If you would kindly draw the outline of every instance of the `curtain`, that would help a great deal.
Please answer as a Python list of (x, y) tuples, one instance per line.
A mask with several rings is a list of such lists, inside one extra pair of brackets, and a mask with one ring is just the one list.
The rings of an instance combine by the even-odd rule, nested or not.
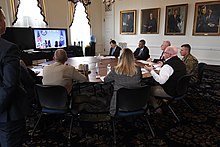
[(20, 4), (20, 0), (11, 0), (11, 7), (13, 14), (13, 20), (12, 25), (16, 22), (18, 18), (17, 19), (18, 8)]
[(69, 19), (70, 24), (69, 27), (71, 27), (74, 19), (75, 11), (75, 10), (77, 3), (73, 3), (75, 2), (69, 0), (68, 3)]
[[(18, 9), (20, 4), (20, 0), (11, 0), (11, 6), (13, 14), (13, 20), (12, 24), (13, 26), (16, 22), (18, 18), (17, 19)], [(43, 17), (43, 20), (46, 24), (47, 26), (48, 24), (46, 16), (45, 1), (46, 0), (37, 0), (38, 4), (37, 6), (40, 8), (41, 12), (40, 12)]]
[(39, 7), (41, 11), (41, 15), (42, 15), (44, 19), (43, 20), (46, 24), (47, 26), (48, 24), (46, 14), (45, 1), (46, 0), (37, 0), (38, 2), (38, 7)]
[(87, 16), (85, 17), (88, 19), (88, 23), (91, 29), (91, 25), (88, 11), (88, 5), (92, 4), (91, 3), (90, 0), (68, 0), (69, 14), (70, 23), (69, 27), (71, 27), (72, 24), (74, 19), (75, 10), (78, 2), (82, 2), (84, 7), (85, 7), (85, 12)]
[(84, 0), (83, 3), (83, 4), (85, 8), (85, 12), (87, 15), (88, 23), (91, 29), (91, 27), (90, 19), (88, 11), (89, 5), (90, 4), (88, 0)]

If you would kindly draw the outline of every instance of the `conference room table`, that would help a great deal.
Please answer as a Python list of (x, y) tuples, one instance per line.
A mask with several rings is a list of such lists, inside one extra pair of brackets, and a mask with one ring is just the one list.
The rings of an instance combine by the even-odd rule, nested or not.
[[(83, 73), (85, 73), (85, 70), (80, 70), (79, 67), (84, 65), (87, 64), (88, 66), (88, 82), (97, 83), (102, 82), (103, 77), (107, 75), (107, 65), (110, 64), (112, 68), (117, 65), (118, 61), (118, 58), (116, 58), (113, 56), (87, 56), (83, 57), (72, 57), (67, 60), (66, 64), (69, 64), (73, 66), (78, 70)], [(155, 63), (143, 61), (144, 60), (137, 60), (136, 63), (138, 66), (142, 67), (142, 75), (143, 78), (147, 78), (151, 77), (151, 74), (143, 68), (144, 65), (148, 64), (152, 64), (156, 67), (157, 66)], [(54, 61), (47, 61), (49, 62), (45, 62), (33, 67), (32, 70), (39, 74), (36, 76), (43, 76), (43, 75), (42, 71), (44, 66), (54, 63)], [(97, 64), (98, 66), (99, 73), (97, 73)], [(159, 71), (159, 68), (158, 69)]]

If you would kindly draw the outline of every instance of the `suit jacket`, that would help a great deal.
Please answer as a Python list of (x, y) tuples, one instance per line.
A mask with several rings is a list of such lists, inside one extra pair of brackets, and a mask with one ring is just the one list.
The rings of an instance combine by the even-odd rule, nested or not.
[(150, 59), (149, 50), (145, 45), (144, 48), (140, 56), (139, 53), (141, 49), (142, 48), (137, 48), (134, 53), (135, 58), (138, 60), (147, 60), (149, 57)]
[(28, 106), (26, 97), (24, 89), (21, 87), (20, 82), (20, 52), (16, 45), (1, 38), (0, 39), (0, 122), (7, 122), (15, 120), (24, 119), (27, 112), (27, 106)]
[(121, 48), (118, 46), (116, 46), (116, 48), (113, 54), (113, 55), (111, 53), (113, 49), (114, 48), (110, 48), (109, 56), (113, 56), (117, 57), (120, 55)]
[(120, 75), (115, 72), (115, 70), (112, 70), (104, 79), (105, 82), (111, 82), (112, 80), (114, 88), (114, 92), (111, 100), (110, 107), (110, 114), (113, 115), (115, 114), (116, 110), (116, 98), (117, 90), (121, 88), (136, 88), (141, 86), (141, 81), (142, 77), (141, 68), (139, 67), (137, 67), (137, 71), (138, 71), (136, 75), (132, 76)]
[(73, 84), (73, 80), (76, 80), (82, 82), (87, 81), (87, 78), (76, 70), (75, 69), (73, 66), (69, 65), (65, 65), (61, 63), (57, 62), (56, 62), (52, 64), (44, 67), (43, 70), (43, 77), (42, 81), (44, 85), (60, 85), (65, 87), (69, 93), (71, 92)]
[(156, 63), (160, 61), (165, 62), (164, 55), (163, 57), (164, 52), (164, 50), (161, 54), (160, 58), (158, 59), (154, 59), (153, 62)]
[(178, 27), (178, 23), (181, 23), (180, 15), (177, 15), (175, 19), (174, 15), (171, 15), (168, 19), (169, 28), (169, 32), (180, 32), (180, 28)]

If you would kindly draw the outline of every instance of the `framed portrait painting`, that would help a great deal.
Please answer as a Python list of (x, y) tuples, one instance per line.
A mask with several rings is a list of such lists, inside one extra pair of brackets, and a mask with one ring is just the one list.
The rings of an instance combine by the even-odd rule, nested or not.
[(195, 4), (194, 20), (193, 31), (192, 35), (209, 36), (220, 36), (220, 1), (212, 1), (210, 2), (200, 2)]
[(140, 29), (141, 34), (158, 34), (159, 32), (159, 26), (160, 22), (159, 24), (160, 18), (160, 8), (155, 8), (153, 9), (142, 9), (141, 12), (141, 25)]
[(181, 5), (176, 5), (166, 6), (166, 14), (165, 31), (165, 35), (185, 35), (186, 29), (187, 16), (188, 8), (188, 4), (179, 4)]
[(136, 34), (136, 12), (137, 14), (136, 10), (126, 10), (124, 11), (120, 11), (120, 34)]

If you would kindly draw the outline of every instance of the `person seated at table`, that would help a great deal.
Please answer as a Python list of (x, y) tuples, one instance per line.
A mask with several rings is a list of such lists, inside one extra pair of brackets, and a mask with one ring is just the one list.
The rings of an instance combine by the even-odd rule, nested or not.
[(162, 45), (161, 43), (161, 48), (162, 52), (159, 59), (155, 59), (152, 61), (156, 63), (160, 61), (164, 62), (165, 60), (163, 54), (165, 49), (169, 46), (171, 46), (171, 42), (167, 40), (168, 41), (163, 41)]
[(73, 80), (76, 80), (80, 82), (84, 82), (87, 81), (87, 77), (77, 71), (73, 66), (64, 63), (68, 60), (66, 59), (68, 59), (66, 51), (62, 49), (57, 49), (54, 54), (53, 60), (54, 58), (55, 62), (53, 64), (45, 66), (43, 69), (43, 80), (42, 78), (43, 85), (59, 85), (64, 86), (67, 90), (70, 95), (71, 93), (71, 92), (73, 84)]
[(134, 53), (134, 57), (138, 60), (147, 60), (149, 57), (150, 59), (149, 50), (145, 45), (146, 41), (145, 43), (145, 40), (140, 40), (139, 43), (138, 48), (136, 49)]
[(188, 44), (184, 44), (180, 46), (182, 47), (181, 48), (180, 53), (182, 57), (183, 55), (182, 61), (185, 63), (186, 67), (187, 74), (191, 74), (192, 76), (190, 82), (191, 83), (196, 83), (198, 80), (198, 59), (197, 61), (196, 57), (193, 56), (190, 51), (191, 51), (191, 46)]
[(110, 104), (110, 114), (113, 115), (115, 114), (116, 110), (116, 94), (117, 90), (124, 87), (125, 88), (131, 88), (140, 87), (141, 85), (141, 79), (142, 77), (141, 68), (137, 66), (136, 67), (135, 60), (133, 53), (129, 48), (126, 48), (122, 50), (122, 53), (119, 59), (119, 62), (117, 66), (104, 78), (104, 82), (113, 82), (114, 90), (114, 91)]
[(152, 86), (151, 91), (151, 97), (150, 99), (152, 104), (155, 109), (156, 113), (162, 113), (162, 109), (159, 107), (161, 104), (161, 99), (156, 99), (156, 96), (161, 97), (171, 97), (176, 96), (176, 91), (177, 83), (178, 79), (186, 74), (186, 67), (182, 60), (177, 56), (178, 52), (178, 50), (177, 48), (173, 46), (170, 46), (166, 48), (163, 55), (165, 60), (164, 64), (160, 70), (159, 74), (154, 71), (152, 66), (148, 67), (150, 66), (145, 65), (144, 68), (150, 72), (154, 80), (160, 84), (158, 85)]
[(112, 56), (119, 57), (120, 55), (121, 48), (118, 46), (117, 45), (115, 40), (111, 40), (110, 43), (111, 48), (110, 49), (109, 56)]
[(121, 48), (117, 45), (115, 40), (111, 40), (110, 42), (111, 48), (110, 49), (109, 56), (112, 56), (119, 57), (120, 55)]

